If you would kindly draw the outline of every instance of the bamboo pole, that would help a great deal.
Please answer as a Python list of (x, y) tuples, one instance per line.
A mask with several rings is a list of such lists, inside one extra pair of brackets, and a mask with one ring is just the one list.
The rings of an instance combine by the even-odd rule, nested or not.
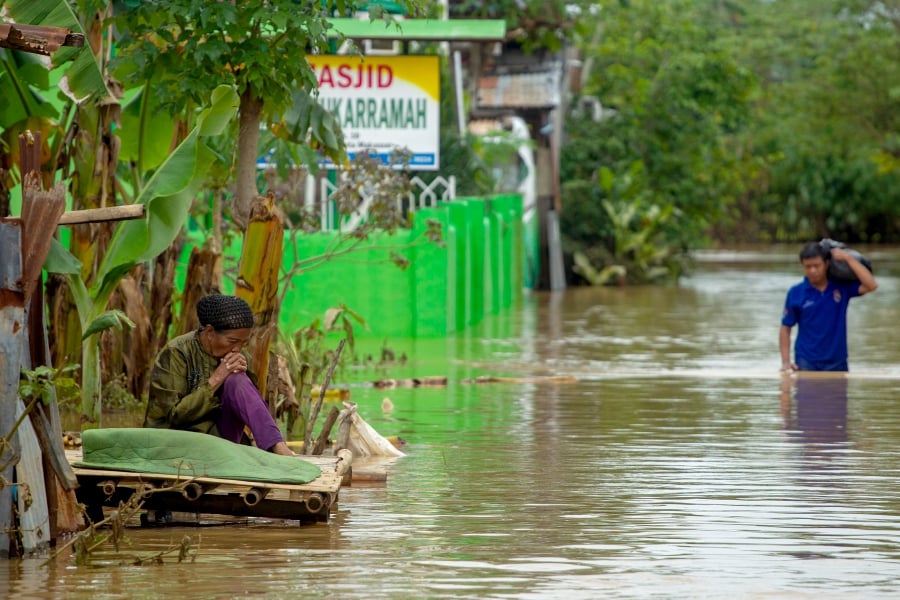
[(310, 412), (309, 420), (306, 425), (306, 430), (304, 438), (304, 453), (310, 454), (311, 448), (311, 441), (312, 431), (325, 397), (328, 386), (339, 359), (342, 350), (346, 341), (344, 337), (339, 343), (320, 390), (319, 398)]
[(141, 204), (134, 204), (132, 205), (127, 205), (68, 211), (63, 213), (60, 217), (58, 223), (60, 225), (69, 225), (138, 219), (145, 217), (145, 206)]
[(318, 437), (312, 451), (312, 455), (320, 455), (323, 453), (332, 429), (338, 417), (340, 412), (336, 407), (332, 407), (325, 421)]

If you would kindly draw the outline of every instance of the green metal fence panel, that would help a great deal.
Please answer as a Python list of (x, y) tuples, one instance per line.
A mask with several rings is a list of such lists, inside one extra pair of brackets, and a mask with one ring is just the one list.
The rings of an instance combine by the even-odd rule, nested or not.
[(468, 258), (471, 254), (471, 237), (467, 219), (468, 209), (466, 200), (457, 199), (452, 202), (443, 204), (448, 209), (450, 226), (452, 230), (452, 245), (451, 268), (455, 270), (456, 286), (456, 313), (454, 317), (455, 326), (453, 331), (464, 331), (468, 325), (471, 313), (472, 297), (472, 279), (471, 264)]
[[(419, 209), (414, 215), (413, 238), (417, 243), (413, 256), (411, 286), (412, 290), (411, 297), (412, 304), (410, 313), (414, 335), (419, 338), (425, 337), (442, 336), (455, 331), (456, 297), (456, 267), (451, 261), (447, 236), (449, 224), (449, 210), (445, 207)], [(444, 234), (444, 245), (440, 246), (426, 242), (424, 236), (429, 219), (440, 223)]]
[(484, 316), (485, 308), (485, 271), (484, 256), (486, 251), (485, 228), (486, 200), (482, 198), (467, 198), (466, 202), (467, 212), (466, 218), (470, 236), (469, 253), (466, 261), (470, 270), (470, 311), (465, 325), (470, 326), (481, 321)]
[[(284, 297), (279, 324), (284, 333), (289, 334), (323, 318), (329, 308), (343, 305), (357, 313), (366, 321), (367, 328), (355, 324), (354, 331), (358, 337), (399, 338), (441, 337), (467, 328), (522, 301), (523, 267), (525, 256), (521, 196), (503, 195), (489, 198), (468, 198), (439, 204), (436, 208), (421, 209), (414, 213), (412, 228), (371, 240), (371, 248), (341, 255), (340, 236), (336, 231), (297, 235), (286, 232), (283, 271), (292, 274), (283, 290)], [(176, 285), (183, 290), (184, 274), (192, 246), (203, 244), (204, 233), (196, 230), (190, 232), (177, 274)], [(441, 223), (444, 245), (427, 242), (424, 235), (428, 219)], [(224, 250), (226, 268), (239, 260), (241, 240), (237, 239)], [(410, 261), (408, 270), (399, 269), (389, 258), (393, 251)], [(233, 294), (235, 288), (226, 276), (222, 291)], [(322, 263), (321, 258), (329, 255), (336, 257)]]

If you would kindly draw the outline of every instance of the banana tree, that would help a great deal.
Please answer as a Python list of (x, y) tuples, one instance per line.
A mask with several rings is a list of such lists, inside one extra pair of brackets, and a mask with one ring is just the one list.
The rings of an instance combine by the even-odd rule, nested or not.
[(239, 100), (234, 88), (220, 85), (212, 94), (210, 105), (200, 113), (195, 126), (169, 157), (162, 163), (136, 195), (136, 202), (145, 206), (146, 219), (120, 222), (115, 229), (106, 252), (99, 265), (96, 277), (89, 286), (82, 277), (82, 263), (60, 244), (54, 244), (45, 266), (48, 272), (65, 274), (76, 306), (82, 332), (82, 427), (88, 428), (101, 426), (101, 391), (99, 334), (107, 328), (128, 326), (128, 321), (121, 312), (107, 310), (110, 297), (123, 277), (139, 263), (153, 259), (169, 246), (181, 230), (195, 197), (205, 180), (207, 170), (217, 157), (207, 144), (207, 139), (222, 133), (236, 114)]
[[(75, 5), (64, 0), (4, 0), (4, 18), (21, 24), (62, 27), (83, 35), (88, 43), (82, 48), (63, 47), (53, 54), (52, 59), (24, 64), (20, 56), (9, 52), (0, 67), (8, 76), (0, 78), (2, 97), (8, 102), (0, 123), (8, 140), (24, 129), (42, 132), (42, 176), (47, 187), (60, 178), (68, 181), (72, 209), (91, 208), (116, 204), (112, 197), (117, 153), (112, 127), (118, 116), (119, 104), (104, 73), (104, 18), (110, 12), (108, 0), (81, 0)], [(52, 311), (50, 323), (53, 361), (59, 365), (78, 360), (80, 327), (63, 283), (55, 279), (48, 283), (47, 298)], [(85, 281), (91, 281), (97, 264), (95, 258), (109, 240), (109, 229), (104, 227), (102, 235), (98, 235), (97, 227), (77, 226), (71, 229), (70, 249), (83, 265)], [(63, 74), (54, 87), (50, 85), (50, 71)], [(16, 157), (8, 155), (9, 162), (14, 166)], [(15, 152), (16, 144), (8, 146), (10, 153)], [(49, 92), (58, 93), (58, 99), (52, 99)]]

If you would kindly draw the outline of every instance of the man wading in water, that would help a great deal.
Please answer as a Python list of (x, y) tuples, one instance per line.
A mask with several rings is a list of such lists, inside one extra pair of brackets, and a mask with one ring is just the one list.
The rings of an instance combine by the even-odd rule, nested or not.
[[(877, 283), (871, 272), (849, 252), (841, 248), (828, 249), (818, 242), (810, 242), (804, 246), (799, 255), (805, 276), (804, 280), (790, 289), (787, 294), (781, 324), (779, 342), (783, 371), (797, 370), (806, 371), (848, 371), (847, 331), (846, 318), (850, 299), (877, 290)], [(845, 262), (857, 280), (852, 282), (841, 282), (828, 279), (829, 260)], [(791, 328), (797, 324), (799, 328), (794, 350), (795, 360), (791, 362), (790, 355)]]

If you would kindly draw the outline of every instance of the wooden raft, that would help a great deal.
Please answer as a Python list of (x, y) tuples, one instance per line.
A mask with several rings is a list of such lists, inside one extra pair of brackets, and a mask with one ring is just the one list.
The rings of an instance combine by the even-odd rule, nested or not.
[[(352, 453), (348, 450), (340, 450), (336, 456), (305, 456), (299, 457), (321, 468), (321, 476), (306, 484), (289, 484), (189, 476), (179, 477), (173, 475), (83, 468), (72, 465), (79, 484), (76, 494), (79, 501), (87, 507), (88, 516), (94, 523), (103, 518), (103, 507), (117, 507), (126, 502), (137, 492), (148, 493), (143, 504), (144, 510), (297, 520), (301, 523), (327, 522), (338, 500), (338, 493), (344, 479), (349, 473), (352, 462)], [(66, 449), (69, 464), (82, 460), (82, 449)]]

